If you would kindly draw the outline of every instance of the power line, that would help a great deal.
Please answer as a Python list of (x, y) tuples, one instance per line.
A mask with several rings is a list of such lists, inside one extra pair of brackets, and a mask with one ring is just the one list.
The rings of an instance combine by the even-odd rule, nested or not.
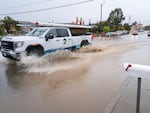
[(14, 9), (26, 6), (32, 6), (33, 5), (42, 3), (48, 1), (53, 1), (51, 0), (43, 0), (35, 2), (34, 2), (23, 4), (18, 5), (5, 8), (1, 8), (0, 10), (7, 10)]
[(47, 8), (35, 10), (26, 11), (18, 12), (10, 13), (6, 13), (0, 14), (1, 15), (12, 15), (21, 14), (30, 13), (44, 11), (54, 9), (56, 9), (66, 7), (77, 5), (82, 4), (89, 2), (96, 1), (94, 0), (87, 0), (85, 1), (80, 2), (69, 4), (64, 5), (53, 7)]

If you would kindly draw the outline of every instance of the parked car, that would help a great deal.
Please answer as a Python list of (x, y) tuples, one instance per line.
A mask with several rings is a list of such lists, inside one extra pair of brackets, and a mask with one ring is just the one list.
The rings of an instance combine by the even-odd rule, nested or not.
[(2, 37), (0, 37), (0, 49), (1, 47), (1, 43)]
[(123, 30), (123, 35), (125, 35), (129, 34), (129, 31), (127, 30)]
[(105, 36), (108, 37), (113, 36), (117, 36), (117, 33), (115, 32), (107, 32)]
[(118, 36), (123, 35), (123, 31), (118, 30), (117, 32), (116, 30), (116, 33)]
[(134, 35), (138, 35), (138, 33), (139, 32), (135, 31), (131, 34)]
[(147, 35), (148, 36), (150, 36), (150, 30)]

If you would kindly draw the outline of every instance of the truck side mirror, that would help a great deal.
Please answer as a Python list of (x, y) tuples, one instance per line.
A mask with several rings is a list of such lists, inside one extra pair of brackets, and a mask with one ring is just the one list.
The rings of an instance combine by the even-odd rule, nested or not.
[(53, 39), (54, 37), (54, 36), (51, 32), (50, 34), (46, 34), (45, 38), (46, 40), (47, 42), (48, 40), (49, 39)]

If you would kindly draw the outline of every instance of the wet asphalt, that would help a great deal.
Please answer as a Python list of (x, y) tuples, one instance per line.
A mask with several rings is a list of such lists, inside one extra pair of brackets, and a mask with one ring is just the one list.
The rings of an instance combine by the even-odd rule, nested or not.
[[(96, 39), (92, 44), (98, 44), (104, 46), (109, 46), (120, 49), (120, 51), (107, 53), (96, 58), (91, 62), (89, 66), (85, 65), (81, 65), (77, 68), (68, 70), (60, 70), (56, 72), (48, 74), (34, 73), (29, 73), (21, 70), (25, 67), (15, 64), (17, 63), (11, 63), (9, 62), (1, 56), (0, 59), (0, 113), (103, 113), (105, 109), (112, 99), (112, 98), (116, 96), (124, 82), (128, 77), (124, 75), (123, 66), (123, 62), (128, 62), (146, 65), (150, 65), (150, 39), (145, 32), (138, 35), (140, 36), (134, 37), (131, 35), (127, 35), (113, 39), (109, 40), (104, 40)], [(149, 84), (145, 83), (145, 87)], [(133, 91), (129, 91), (129, 93)]]

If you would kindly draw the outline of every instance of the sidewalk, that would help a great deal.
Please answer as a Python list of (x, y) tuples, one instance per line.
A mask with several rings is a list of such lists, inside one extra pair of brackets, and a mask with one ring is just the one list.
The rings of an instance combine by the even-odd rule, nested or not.
[[(136, 106), (137, 90), (137, 78), (129, 77), (127, 77), (127, 78), (122, 85), (121, 84), (120, 90), (117, 96), (115, 97), (114, 98), (105, 109), (103, 113), (136, 113)], [(140, 113), (150, 113), (150, 99), (149, 101), (150, 95), (150, 80), (148, 79), (142, 79), (141, 88), (141, 92)]]

